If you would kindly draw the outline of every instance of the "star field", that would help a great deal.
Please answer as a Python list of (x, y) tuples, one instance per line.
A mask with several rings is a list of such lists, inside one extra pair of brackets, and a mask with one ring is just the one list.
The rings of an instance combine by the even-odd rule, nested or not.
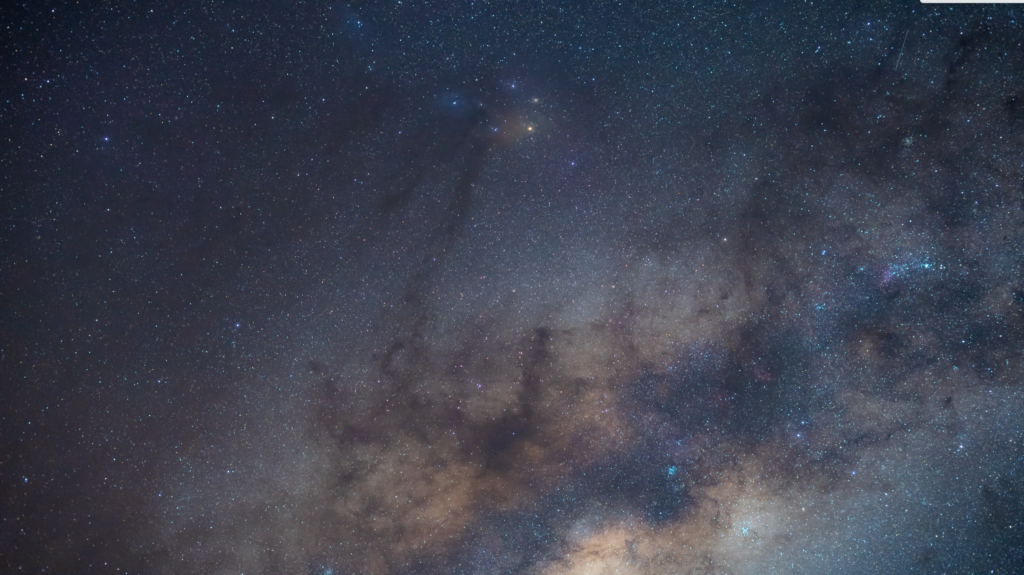
[(1021, 9), (1012, 5), (618, 2), (393, 2), (20, 4), (0, 13), (0, 571), (16, 573), (460, 574), (1020, 573), (1024, 568), (1024, 104)]

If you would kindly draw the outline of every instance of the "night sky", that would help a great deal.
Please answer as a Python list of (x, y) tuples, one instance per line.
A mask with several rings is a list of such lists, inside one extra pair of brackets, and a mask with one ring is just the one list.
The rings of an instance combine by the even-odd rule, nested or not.
[(1023, 573), (1024, 558), (1024, 7), (839, 2), (519, 2), (390, 0), (377, 2), (32, 2), (0, 9), (0, 569), (3, 573), (399, 575)]

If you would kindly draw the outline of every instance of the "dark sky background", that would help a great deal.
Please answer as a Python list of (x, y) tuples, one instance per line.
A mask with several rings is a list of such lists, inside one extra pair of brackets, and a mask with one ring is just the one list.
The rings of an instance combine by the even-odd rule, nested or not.
[(912, 2), (518, 2), (389, 0), (385, 2), (32, 2), (0, 10), (0, 571), (13, 573), (392, 574), (703, 574), (1024, 573), (1024, 54), (1021, 6), (927, 6)]

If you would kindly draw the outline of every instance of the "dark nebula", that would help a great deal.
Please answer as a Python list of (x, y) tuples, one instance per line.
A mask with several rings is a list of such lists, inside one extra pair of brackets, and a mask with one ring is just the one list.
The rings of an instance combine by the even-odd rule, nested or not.
[(451, 2), (393, 1), (348, 3), (29, 3), (0, 10), (0, 384), (0, 569), (3, 573), (244, 574), (699, 574), (1024, 573), (1024, 11), (1015, 5), (924, 5), (915, 3)]

